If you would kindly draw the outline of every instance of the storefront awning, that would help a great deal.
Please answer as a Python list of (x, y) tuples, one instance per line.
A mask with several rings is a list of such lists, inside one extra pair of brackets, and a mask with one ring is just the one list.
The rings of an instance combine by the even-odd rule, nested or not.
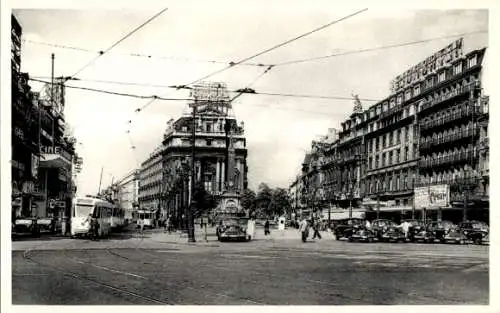
[(72, 163), (71, 161), (58, 154), (42, 154), (40, 159), (39, 166), (42, 168), (54, 168), (67, 167), (71, 167)]

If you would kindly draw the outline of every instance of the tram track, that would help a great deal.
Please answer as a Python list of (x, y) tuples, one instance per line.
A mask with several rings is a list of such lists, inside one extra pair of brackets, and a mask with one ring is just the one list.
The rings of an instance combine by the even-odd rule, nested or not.
[[(285, 277), (279, 275), (255, 271), (253, 269), (250, 274), (260, 276), (267, 279), (269, 281), (282, 281)], [(201, 267), (209, 269), (217, 270), (221, 270), (227, 272), (233, 272), (236, 274), (240, 273), (240, 271), (236, 269), (231, 269), (227, 267), (213, 265), (211, 264), (198, 264), (197, 267)], [(336, 283), (325, 281), (305, 278), (304, 281), (315, 284), (328, 287), (341, 287), (341, 285)], [(360, 302), (360, 299), (354, 298), (346, 295), (342, 293), (336, 293), (335, 296), (345, 300), (354, 301)], [(126, 257), (116, 252), (108, 251), (109, 253), (117, 256), (121, 258), (125, 258), (132, 261), (137, 262), (141, 262), (141, 260)], [(145, 250), (140, 252), (153, 257), (157, 261), (164, 261), (155, 254)], [(237, 298), (239, 299), (251, 302), (251, 303), (263, 305), (264, 303), (259, 302), (249, 298)], [(245, 282), (250, 282), (258, 285), (263, 283), (260, 280), (246, 279)], [(182, 264), (183, 262), (171, 259), (170, 262), (174, 262), (178, 264)], [(279, 288), (286, 288), (284, 285)]]
[(62, 270), (56, 267), (39, 261), (33, 258), (32, 251), (25, 251), (23, 254), (23, 258), (41, 267), (46, 268), (54, 272), (62, 274), (67, 277), (71, 277), (75, 279), (91, 283), (98, 286), (117, 292), (143, 300), (152, 303), (162, 305), (173, 305), (176, 304), (168, 300), (164, 300), (155, 298), (141, 294), (131, 291), (126, 290), (122, 288), (105, 283), (73, 272), (72, 271)]

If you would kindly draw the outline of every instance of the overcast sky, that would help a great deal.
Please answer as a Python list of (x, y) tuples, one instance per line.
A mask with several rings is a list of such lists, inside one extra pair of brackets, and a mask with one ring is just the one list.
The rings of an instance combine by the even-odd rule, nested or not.
[[(283, 6), (254, 7), (240, 3), (236, 6), (226, 6), (216, 10), (203, 6), (190, 7), (172, 6), (162, 15), (116, 47), (78, 75), (81, 79), (118, 81), (166, 85), (186, 84), (226, 65), (200, 61), (205, 60), (228, 62), (241, 59), (361, 9), (339, 9), (334, 6)], [(83, 170), (78, 179), (79, 192), (84, 194), (97, 192), (100, 170), (104, 166), (103, 185), (109, 184), (113, 175), (117, 179), (138, 166), (160, 142), (168, 120), (179, 116), (186, 107), (185, 101), (157, 101), (139, 114), (133, 112), (148, 101), (72, 89), (68, 89), (65, 116), (79, 142), (78, 151), (84, 162)], [(326, 134), (329, 127), (337, 127), (353, 110), (352, 100), (340, 100), (250, 95), (243, 95), (234, 104), (234, 112), (239, 120), (244, 121), (249, 153), (248, 159), (250, 188), (256, 188), (261, 181), (286, 188), (297, 173), (304, 154), (316, 136)], [(488, 12), (484, 10), (438, 11), (392, 11), (372, 9), (250, 61), (256, 63), (274, 64), (286, 61), (327, 55), (335, 53), (403, 43), (476, 31), (488, 30)], [(354, 93), (366, 99), (382, 99), (388, 95), (390, 80), (454, 40), (447, 38), (416, 45), (348, 55), (273, 68), (252, 86), (256, 91), (278, 93), (349, 97)], [(103, 50), (160, 10), (129, 11), (77, 10), (13, 10), (22, 27), (23, 39), (94, 50)], [(97, 54), (24, 42), (22, 49), (22, 70), (33, 76), (50, 76), (50, 53), (56, 53), (55, 76), (72, 75)], [(159, 88), (116, 85), (82, 81), (67, 84), (144, 95), (161, 95), (177, 98), (187, 98), (188, 91)], [(243, 88), (263, 72), (264, 68), (241, 65), (214, 76), (209, 80), (226, 82), (230, 89)], [(488, 46), (488, 32), (464, 36), (466, 51)], [(129, 128), (136, 151), (132, 150), (126, 132)], [(129, 53), (149, 54), (151, 58), (126, 56)], [(375, 102), (363, 101), (364, 109)], [(40, 86), (32, 84), (36, 91)]]

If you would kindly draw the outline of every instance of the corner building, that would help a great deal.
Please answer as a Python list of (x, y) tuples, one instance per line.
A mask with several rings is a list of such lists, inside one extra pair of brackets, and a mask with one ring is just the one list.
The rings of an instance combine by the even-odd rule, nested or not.
[[(228, 163), (229, 145), (231, 141), (234, 148), (235, 191), (241, 192), (247, 188), (248, 183), (247, 178), (248, 168), (246, 160), (247, 156), (246, 141), (243, 122), (239, 123), (232, 114), (230, 101), (226, 94), (225, 85), (221, 83), (204, 83), (194, 88), (200, 93), (204, 92), (211, 95), (192, 96), (198, 101), (189, 105), (191, 112), (185, 114), (176, 120), (169, 121), (163, 142), (163, 172), (164, 176), (163, 185), (165, 206), (168, 212), (175, 220), (179, 220), (186, 215), (191, 196), (191, 181), (190, 176), (191, 170), (192, 140), (193, 124), (195, 128), (195, 186), (203, 186), (204, 190), (217, 198), (227, 189), (226, 183), (228, 179), (228, 166), (234, 166)], [(192, 113), (193, 105), (196, 105), (196, 116), (193, 123), (193, 117)]]
[[(487, 138), (488, 119), (485, 115), (488, 100), (482, 95), (481, 80), (481, 64), (486, 48), (463, 54), (462, 49), (463, 40), (461, 38), (396, 78), (390, 96), (366, 110), (358, 124), (359, 129), (363, 129), (367, 161), (363, 163), (361, 191), (365, 201), (377, 200), (385, 217), (422, 217), (423, 212), (415, 211), (413, 200), (414, 188), (436, 185), (448, 185), (450, 189), (450, 206), (439, 210), (430, 210), (425, 217), (433, 219), (440, 218), (457, 222), (463, 219), (487, 220), (488, 194), (487, 155), (487, 140), (480, 140), (481, 134)], [(482, 159), (478, 147), (482, 147)]]

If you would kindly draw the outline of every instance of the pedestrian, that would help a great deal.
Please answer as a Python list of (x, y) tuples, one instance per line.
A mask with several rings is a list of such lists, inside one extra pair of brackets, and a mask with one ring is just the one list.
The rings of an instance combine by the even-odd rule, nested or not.
[(405, 237), (405, 239), (408, 239), (410, 225), (408, 221), (405, 220), (402, 224), (402, 229), (404, 233)]
[(255, 239), (255, 221), (253, 217), (252, 217), (248, 220), (247, 229), (247, 236), (249, 241), (251, 241), (254, 237)]
[(165, 231), (169, 233), (170, 235), (170, 229), (171, 225), (170, 227), (171, 221), (170, 216), (167, 216), (167, 217), (164, 223), (164, 227)]
[(307, 241), (308, 233), (308, 223), (306, 219), (304, 217), (301, 222), (299, 224), (299, 231), (301, 234), (301, 238), (304, 243)]
[(268, 219), (266, 219), (266, 221), (264, 225), (264, 232), (265, 236), (270, 235), (270, 223)]
[(366, 220), (365, 226), (367, 230), (368, 228), (368, 230), (371, 229), (371, 224), (369, 220)]
[(313, 223), (313, 231), (314, 231), (313, 236), (313, 240), (317, 237), (319, 238), (317, 239), (322, 239), (321, 235), (319, 231), (320, 224), (318, 219), (314, 223), (314, 218), (312, 219)]

